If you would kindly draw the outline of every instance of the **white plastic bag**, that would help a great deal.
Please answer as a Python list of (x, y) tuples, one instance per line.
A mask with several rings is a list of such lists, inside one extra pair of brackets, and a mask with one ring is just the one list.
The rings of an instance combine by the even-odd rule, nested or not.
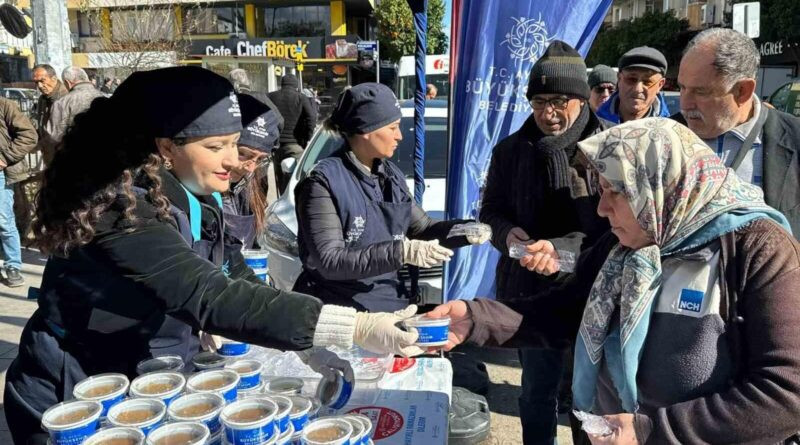
[(582, 429), (588, 434), (598, 436), (608, 436), (613, 434), (614, 428), (604, 417), (581, 411), (573, 410), (575, 417), (582, 422)]
[[(576, 263), (575, 256), (572, 252), (561, 250), (555, 250), (558, 257), (557, 261), (560, 272), (570, 273), (574, 272)], [(509, 249), (509, 257), (516, 259), (520, 259), (526, 255), (527, 255), (526, 246), (532, 243), (524, 243), (514, 242)]]

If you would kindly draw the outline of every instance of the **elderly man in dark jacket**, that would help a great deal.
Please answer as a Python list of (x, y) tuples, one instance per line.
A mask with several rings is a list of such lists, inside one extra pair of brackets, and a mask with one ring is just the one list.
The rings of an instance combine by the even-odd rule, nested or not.
[(14, 211), (14, 194), (12, 185), (27, 178), (29, 169), (25, 159), (27, 154), (36, 149), (38, 140), (36, 130), (27, 116), (20, 110), (15, 102), (7, 99), (0, 99), (0, 243), (5, 261), (4, 267), (6, 274), (6, 284), (11, 287), (23, 286), (24, 280), (20, 274), (21, 266), (21, 244)]
[[(57, 100), (66, 95), (69, 91), (65, 85), (60, 81), (53, 67), (47, 64), (34, 66), (32, 79), (41, 94), (38, 99), (36, 109), (35, 118), (35, 122), (40, 144), (39, 148), (44, 151), (46, 148), (42, 143), (45, 139), (43, 137), (47, 123), (50, 119), (52, 107)], [(44, 158), (51, 159), (53, 155), (43, 153)]]
[(290, 157), (299, 159), (306, 145), (310, 140), (316, 127), (317, 115), (308, 99), (298, 91), (298, 80), (293, 74), (288, 74), (282, 77), (280, 90), (270, 93), (269, 97), (277, 107), (284, 120), (284, 126), (281, 132), (279, 141), (280, 145), (273, 158), (276, 181), (280, 195), (284, 192), (290, 176), (284, 175), (280, 165), (283, 160)]
[[(600, 124), (587, 103), (590, 93), (584, 61), (576, 51), (564, 42), (554, 41), (532, 69), (527, 94), (533, 109), (533, 114), (518, 131), (500, 142), (493, 152), (480, 212), (480, 220), (492, 226), (493, 236), (492, 243), (503, 255), (497, 263), (497, 297), (500, 301), (532, 295), (555, 285), (565, 274), (543, 268), (540, 263), (544, 255), (555, 255), (555, 250), (570, 252), (576, 256), (594, 242), (607, 228), (607, 223), (596, 214), (598, 198), (587, 171), (577, 156), (577, 142), (599, 131)], [(522, 379), (523, 392), (519, 402), (525, 444), (553, 444), (556, 430), (556, 395), (561, 374), (564, 351), (528, 349), (521, 349), (520, 356), (523, 370)], [(529, 244), (526, 255), (520, 260), (509, 257), (509, 247), (516, 243)]]
[(689, 44), (680, 65), (678, 80), (681, 90), (681, 113), (674, 115), (674, 119), (685, 124), (706, 142), (728, 166), (735, 170), (740, 179), (761, 187), (767, 204), (782, 212), (788, 219), (795, 237), (800, 237), (800, 119), (763, 105), (755, 93), (760, 54), (752, 39), (732, 29), (714, 28), (698, 34)]

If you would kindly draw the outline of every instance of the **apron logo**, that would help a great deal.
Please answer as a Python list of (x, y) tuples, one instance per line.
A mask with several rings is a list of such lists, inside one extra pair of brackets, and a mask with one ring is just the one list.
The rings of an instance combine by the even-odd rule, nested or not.
[(691, 311), (697, 313), (701, 311), (702, 304), (704, 296), (704, 293), (700, 291), (688, 289), (682, 289), (679, 300), (678, 308), (681, 310)]
[(346, 234), (347, 236), (345, 242), (348, 244), (358, 241), (358, 240), (364, 231), (366, 219), (361, 215), (354, 217), (353, 222), (353, 227), (348, 230)]

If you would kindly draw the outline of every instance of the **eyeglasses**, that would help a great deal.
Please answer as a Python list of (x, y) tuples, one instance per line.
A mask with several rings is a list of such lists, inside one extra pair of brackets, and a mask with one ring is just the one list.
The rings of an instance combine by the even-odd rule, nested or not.
[(621, 77), (622, 81), (631, 86), (634, 86), (641, 82), (646, 89), (650, 89), (659, 83), (663, 78), (659, 75), (655, 75), (648, 77), (640, 77), (634, 74), (626, 74)]
[[(251, 181), (255, 174), (259, 169), (266, 168), (271, 162), (271, 155), (267, 155), (260, 158), (257, 162), (255, 168), (251, 171), (244, 177), (238, 182), (233, 186), (232, 193), (235, 195), (240, 193), (247, 185)], [(250, 162), (249, 160), (244, 162)]]
[(558, 97), (550, 99), (536, 98), (531, 99), (530, 104), (534, 110), (543, 110), (549, 105), (555, 110), (565, 110), (571, 98), (567, 97)]
[(616, 91), (616, 87), (612, 86), (610, 86), (604, 87), (599, 85), (594, 87), (593, 86), (593, 91), (596, 93), (600, 94), (606, 91), (607, 91), (612, 94)]

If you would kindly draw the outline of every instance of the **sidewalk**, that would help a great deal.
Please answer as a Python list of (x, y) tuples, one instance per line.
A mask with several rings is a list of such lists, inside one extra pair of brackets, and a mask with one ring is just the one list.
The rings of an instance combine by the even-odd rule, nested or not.
[(4, 408), (2, 404), (2, 397), (4, 392), (6, 371), (17, 353), (17, 347), (22, 330), (30, 316), (37, 307), (36, 301), (27, 299), (29, 286), (36, 287), (40, 285), (45, 261), (38, 251), (23, 249), (23, 263), (22, 272), (26, 282), (26, 286), (11, 288), (0, 284), (0, 444), (12, 444), (11, 438), (5, 416)]
[[(490, 380), (488, 399), (491, 411), (492, 431), (490, 438), (483, 443), (490, 445), (509, 445), (522, 443), (517, 401), (520, 391), (520, 379), (521, 375), (516, 350), (510, 349), (488, 348), (484, 349), (470, 348), (468, 354), (486, 362)], [(39, 287), (43, 271), (44, 261), (39, 253), (33, 250), (23, 250), (23, 274), (26, 280), (27, 286), (12, 289), (0, 284), (0, 444), (7, 445), (12, 443), (2, 403), (6, 371), (16, 354), (20, 335), (25, 324), (36, 308), (36, 300), (27, 300), (28, 286)], [(566, 418), (562, 416), (558, 430), (559, 445), (573, 445)]]

